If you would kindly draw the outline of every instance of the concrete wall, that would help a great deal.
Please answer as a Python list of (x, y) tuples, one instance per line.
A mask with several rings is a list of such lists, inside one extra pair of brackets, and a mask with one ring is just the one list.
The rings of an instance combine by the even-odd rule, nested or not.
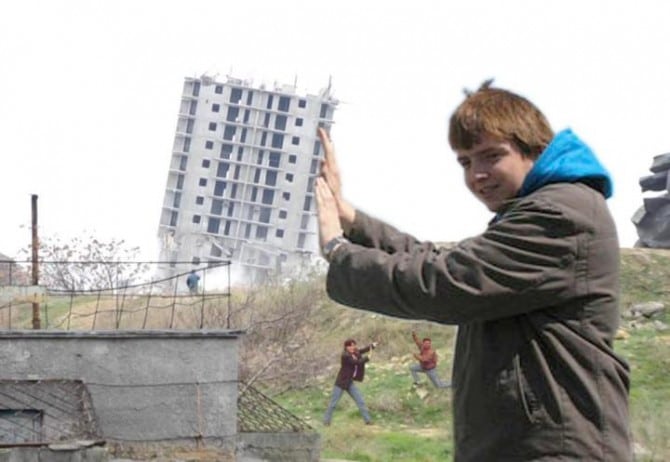
[(0, 379), (23, 380), (64, 379), (78, 379), (83, 381), (89, 389), (102, 438), (130, 445), (134, 442), (159, 442), (163, 444), (193, 442), (198, 439), (222, 446), (234, 446), (236, 437), (238, 378), (237, 362), (239, 331), (109, 331), (87, 332), (57, 331), (0, 331)]

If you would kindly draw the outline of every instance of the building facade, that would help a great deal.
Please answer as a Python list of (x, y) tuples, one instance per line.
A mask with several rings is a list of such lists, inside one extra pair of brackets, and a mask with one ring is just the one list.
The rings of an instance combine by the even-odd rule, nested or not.
[(318, 254), (318, 242), (313, 181), (318, 173), (323, 150), (317, 136), (317, 126), (330, 128), (338, 101), (330, 94), (330, 85), (315, 95), (298, 95), (294, 86), (254, 87), (251, 82), (229, 77), (223, 82), (204, 76), (185, 79), (159, 226), (160, 260), (195, 265), (227, 261), (251, 274), (257, 274), (286, 268)]

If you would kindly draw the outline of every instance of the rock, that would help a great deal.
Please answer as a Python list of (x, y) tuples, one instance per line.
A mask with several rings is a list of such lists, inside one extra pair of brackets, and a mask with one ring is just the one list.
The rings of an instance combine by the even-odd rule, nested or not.
[(653, 324), (657, 331), (664, 331), (669, 329), (670, 327), (669, 325), (659, 320), (654, 320)]
[(665, 311), (665, 306), (662, 302), (653, 301), (649, 302), (636, 304), (632, 306), (630, 311), (633, 316), (637, 316), (641, 315), (647, 318), (651, 318)]
[(619, 329), (618, 329), (615, 335), (615, 339), (618, 340), (627, 340), (630, 336), (630, 334), (625, 330), (621, 328)]

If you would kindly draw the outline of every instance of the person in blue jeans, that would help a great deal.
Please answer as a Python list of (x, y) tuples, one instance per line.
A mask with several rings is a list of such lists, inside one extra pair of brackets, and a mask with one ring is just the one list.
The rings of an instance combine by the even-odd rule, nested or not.
[(376, 341), (361, 349), (358, 349), (355, 339), (347, 339), (344, 343), (344, 349), (341, 355), (341, 366), (336, 379), (332, 392), (330, 401), (324, 417), (324, 425), (330, 425), (333, 412), (343, 393), (346, 392), (350, 395), (356, 404), (366, 424), (370, 425), (372, 421), (361, 392), (353, 381), (363, 382), (365, 370), (365, 363), (369, 361), (369, 356), (363, 355), (377, 346)]
[(416, 387), (419, 383), (418, 373), (421, 372), (427, 375), (436, 388), (446, 388), (451, 385), (443, 382), (438, 376), (436, 371), (437, 361), (437, 353), (432, 347), (432, 342), (430, 338), (426, 337), (420, 341), (416, 333), (412, 331), (412, 337), (420, 351), (419, 355), (414, 352), (414, 356), (418, 363), (410, 365), (410, 371), (413, 378), (413, 383)]

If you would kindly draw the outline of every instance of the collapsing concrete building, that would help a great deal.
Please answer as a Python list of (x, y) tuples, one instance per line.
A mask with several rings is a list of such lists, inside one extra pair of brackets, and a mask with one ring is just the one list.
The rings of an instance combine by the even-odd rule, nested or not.
[(161, 261), (175, 262), (170, 271), (177, 272), (176, 263), (197, 264), (209, 262), (231, 261), (251, 275), (298, 265), (307, 257), (318, 254), (313, 181), (318, 172), (323, 151), (317, 136), (317, 127), (330, 128), (338, 101), (331, 94), (330, 84), (316, 95), (301, 95), (296, 93), (295, 85), (255, 86), (250, 81), (229, 77), (223, 83), (203, 75), (201, 78), (185, 78), (159, 227)]
[(635, 247), (664, 248), (670, 248), (670, 153), (654, 156), (650, 170), (653, 174), (640, 178), (639, 183), (643, 192), (654, 191), (665, 191), (662, 195), (644, 198), (642, 207), (637, 210), (632, 219), (637, 229), (638, 239)]

